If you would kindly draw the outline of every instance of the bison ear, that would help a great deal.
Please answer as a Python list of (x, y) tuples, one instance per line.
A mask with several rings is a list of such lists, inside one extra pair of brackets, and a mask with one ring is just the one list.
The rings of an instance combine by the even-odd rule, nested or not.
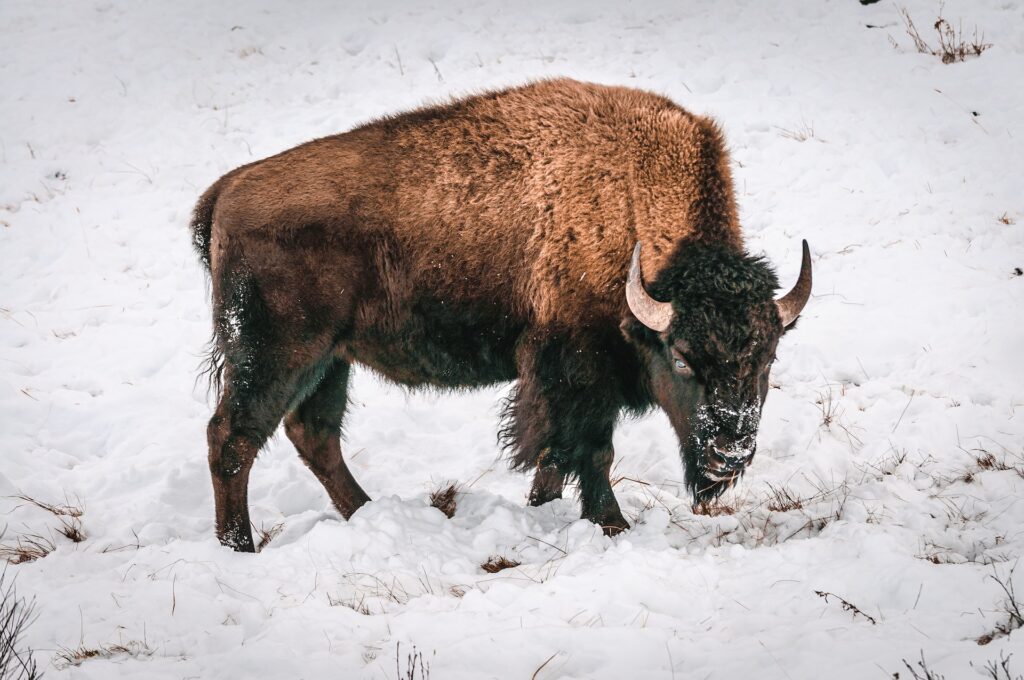
[(625, 339), (639, 347), (650, 349), (661, 349), (663, 345), (661, 334), (657, 333), (635, 318), (627, 317), (620, 324), (620, 329)]

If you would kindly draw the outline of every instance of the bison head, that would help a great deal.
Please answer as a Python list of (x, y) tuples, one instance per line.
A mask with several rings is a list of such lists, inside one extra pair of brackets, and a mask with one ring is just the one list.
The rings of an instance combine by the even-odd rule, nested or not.
[(797, 319), (811, 291), (811, 266), (808, 246), (804, 240), (802, 266), (798, 282), (790, 292), (776, 301), (774, 296), (778, 283), (774, 272), (762, 258), (753, 257), (724, 246), (692, 244), (680, 248), (647, 291), (642, 280), (639, 243), (635, 246), (626, 290), (627, 300), (636, 321), (629, 319), (622, 325), (627, 336), (638, 348), (647, 365), (649, 394), (667, 413), (678, 436), (689, 489), (695, 505), (717, 497), (741, 475), (755, 454), (757, 429), (769, 384), (769, 373), (780, 336)]

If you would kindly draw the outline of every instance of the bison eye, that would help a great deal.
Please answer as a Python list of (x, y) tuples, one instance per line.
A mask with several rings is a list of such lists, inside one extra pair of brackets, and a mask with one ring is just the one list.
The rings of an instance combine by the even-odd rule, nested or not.
[(672, 362), (674, 370), (677, 374), (688, 377), (693, 375), (692, 369), (690, 368), (686, 359), (679, 350), (674, 347), (670, 348), (670, 358)]
[(690, 377), (693, 375), (693, 371), (688, 365), (685, 360), (677, 356), (673, 356), (673, 366), (676, 374), (685, 377)]

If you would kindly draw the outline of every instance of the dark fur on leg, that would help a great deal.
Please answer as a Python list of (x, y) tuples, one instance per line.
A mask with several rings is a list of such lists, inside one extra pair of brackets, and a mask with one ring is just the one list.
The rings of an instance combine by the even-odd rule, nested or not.
[(285, 418), (285, 429), (303, 461), (323, 485), (338, 511), (347, 519), (360, 507), (371, 499), (355, 480), (344, 461), (340, 445), (341, 425), (348, 402), (347, 395), (350, 370), (349, 364), (335, 359), (326, 371), (318, 387), (297, 407)]
[(579, 479), (582, 516), (616, 532), (628, 526), (622, 517), (608, 479), (612, 457), (611, 438), (616, 420), (625, 403), (615, 388), (615, 368), (608, 352), (575, 346), (568, 339), (548, 338), (543, 342), (521, 348), (518, 356), (520, 376), (514, 395), (505, 405), (505, 425), (502, 430), (503, 444), (512, 451), (512, 465), (517, 468), (536, 467), (538, 471), (531, 494), (531, 504), (543, 502), (557, 484), (560, 496), (561, 481), (567, 476)]

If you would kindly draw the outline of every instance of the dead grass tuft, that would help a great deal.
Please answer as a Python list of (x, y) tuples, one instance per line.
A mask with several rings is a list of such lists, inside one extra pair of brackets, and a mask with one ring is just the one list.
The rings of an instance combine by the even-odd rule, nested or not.
[(24, 501), (59, 517), (63, 517), (80, 518), (84, 513), (84, 507), (79, 499), (74, 505), (65, 497), (65, 504), (52, 504), (44, 502), (24, 494), (20, 494), (13, 497)]
[(16, 565), (34, 561), (45, 557), (57, 547), (50, 539), (37, 534), (32, 534), (18, 537), (16, 545), (0, 545), (0, 559), (5, 559), (8, 563)]
[(734, 515), (738, 509), (737, 504), (733, 501), (725, 500), (721, 497), (710, 500), (701, 502), (693, 506), (693, 513), (697, 515), (702, 515), (710, 517), (716, 517), (724, 515)]
[(365, 600), (365, 594), (360, 594), (359, 599), (352, 598), (350, 599), (337, 599), (328, 594), (328, 601), (331, 606), (343, 606), (349, 608), (358, 613), (369, 616), (371, 612), (368, 605)]
[(938, 47), (934, 47), (921, 36), (908, 10), (903, 6), (899, 11), (906, 32), (913, 42), (916, 50), (920, 53), (938, 56), (944, 64), (948, 64), (965, 61), (968, 57), (977, 57), (993, 45), (984, 41), (984, 34), (979, 35), (977, 27), (974, 28), (972, 36), (966, 38), (961, 23), (955, 28), (942, 15), (944, 3), (940, 3), (937, 18), (933, 25), (938, 41)]
[(768, 484), (769, 493), (766, 502), (766, 507), (773, 512), (787, 512), (791, 510), (798, 510), (804, 508), (804, 500), (785, 487), (778, 487)]
[(517, 567), (521, 565), (521, 562), (510, 559), (504, 556), (492, 556), (480, 566), (484, 571), (491, 574), (499, 572), (503, 570)]
[[(86, 539), (81, 519), (84, 513), (84, 506), (78, 498), (73, 504), (65, 495), (65, 503), (49, 503), (24, 494), (20, 494), (12, 497), (32, 505), (53, 515), (60, 523), (57, 532), (75, 543), (80, 543)], [(0, 546), (0, 556), (15, 564), (30, 561), (44, 557), (55, 548), (52, 541), (37, 534), (31, 534), (18, 539), (18, 544), (14, 546)]]
[(82, 523), (78, 517), (60, 517), (61, 526), (56, 530), (74, 543), (79, 543), (85, 540), (86, 535), (82, 529)]
[(997, 625), (994, 630), (981, 636), (977, 640), (978, 645), (985, 645), (997, 638), (1009, 636), (1013, 631), (1024, 627), (1024, 613), (1022, 609), (1024, 603), (1018, 600), (1014, 590), (1013, 577), (1016, 567), (1015, 565), (1006, 575), (1001, 577), (993, 568), (993, 572), (990, 576), (999, 586), (1005, 595), (1001, 610), (1007, 617), (1006, 621)]
[(276, 523), (270, 527), (262, 526), (258, 528), (254, 527), (259, 539), (256, 549), (257, 553), (261, 551), (265, 548), (282, 532), (284, 527), (283, 523)]
[(982, 447), (969, 450), (959, 447), (974, 456), (977, 471), (968, 470), (960, 479), (964, 481), (971, 481), (966, 477), (973, 476), (973, 472), (990, 471), (1013, 472), (1024, 479), (1024, 457), (1006, 450), (999, 456)]
[(775, 126), (781, 137), (800, 142), (806, 141), (815, 137), (814, 126), (802, 121), (801, 124), (796, 126), (792, 129), (788, 129), (777, 126)]
[(459, 487), (455, 482), (447, 483), (430, 494), (430, 504), (442, 512), (449, 519), (453, 517), (457, 508), (457, 496), (461, 491)]
[(94, 659), (108, 659), (119, 657), (139, 658), (151, 656), (154, 652), (146, 642), (134, 640), (123, 643), (117, 643), (92, 647), (81, 646), (75, 649), (63, 648), (59, 650), (54, 659), (54, 664), (59, 671), (73, 666), (77, 667), (86, 661)]

